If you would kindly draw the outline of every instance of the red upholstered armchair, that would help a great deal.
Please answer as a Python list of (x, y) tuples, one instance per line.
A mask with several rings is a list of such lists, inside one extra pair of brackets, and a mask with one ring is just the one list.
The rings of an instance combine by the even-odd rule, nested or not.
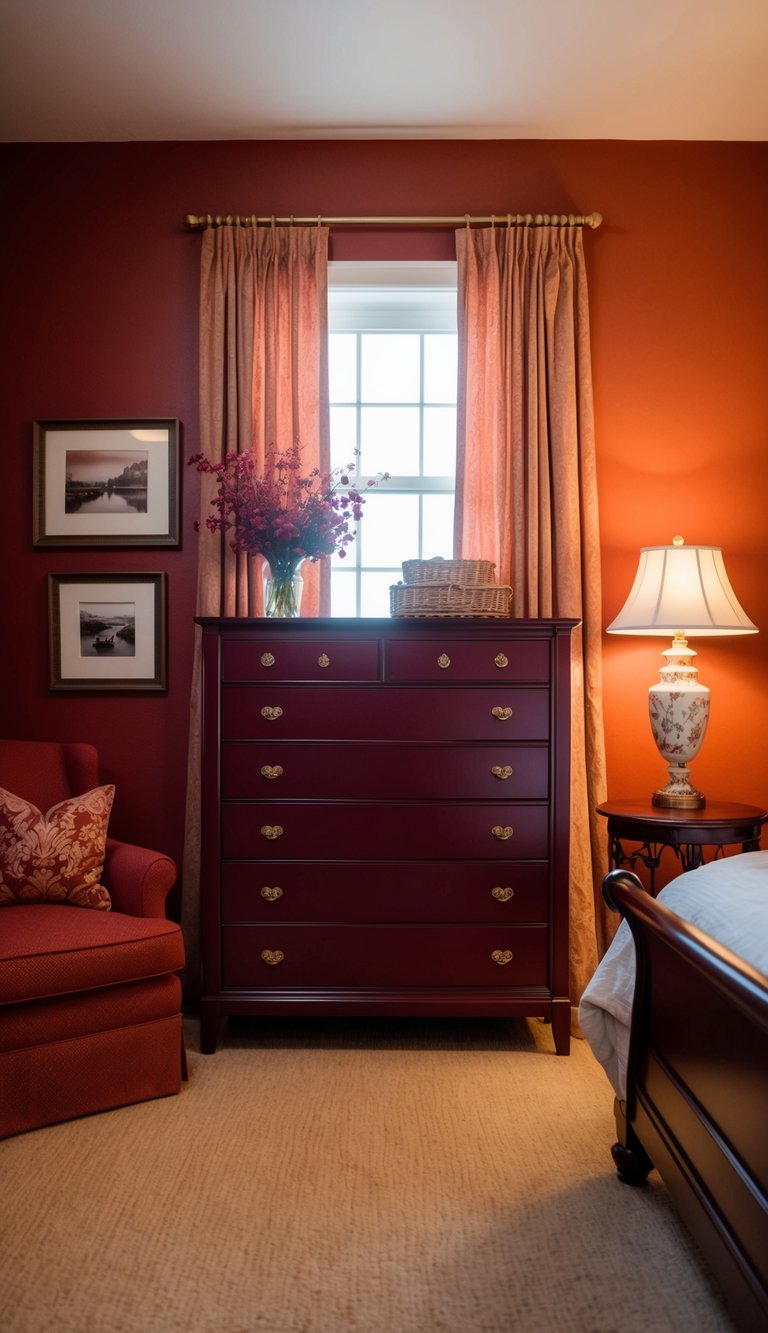
[[(178, 1092), (186, 1070), (180, 1012), (181, 992), (177, 974), (185, 962), (180, 926), (165, 919), (166, 898), (176, 879), (176, 866), (169, 857), (108, 838), (102, 881), (113, 902), (109, 911), (53, 902), (13, 903), (0, 906), (0, 1137), (119, 1106)], [(59, 802), (99, 787), (98, 756), (92, 745), (0, 740), (0, 786), (46, 812)]]

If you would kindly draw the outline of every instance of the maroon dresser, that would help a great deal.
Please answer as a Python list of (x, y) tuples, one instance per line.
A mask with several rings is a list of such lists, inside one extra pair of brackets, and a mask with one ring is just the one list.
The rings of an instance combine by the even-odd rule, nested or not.
[(203, 619), (202, 948), (201, 1049), (214, 1052), (222, 1019), (231, 1014), (538, 1016), (550, 1018), (558, 1054), (569, 1051), (568, 940), (570, 620)]

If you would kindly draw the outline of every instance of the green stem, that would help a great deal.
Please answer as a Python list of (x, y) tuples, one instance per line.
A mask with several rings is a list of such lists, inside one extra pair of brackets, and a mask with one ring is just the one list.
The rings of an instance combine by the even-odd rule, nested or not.
[(268, 573), (265, 569), (264, 600), (264, 614), (268, 617), (297, 617), (299, 613), (299, 601), (303, 585), (300, 572), (303, 561), (298, 559), (290, 562), (282, 562), (276, 567), (270, 564)]

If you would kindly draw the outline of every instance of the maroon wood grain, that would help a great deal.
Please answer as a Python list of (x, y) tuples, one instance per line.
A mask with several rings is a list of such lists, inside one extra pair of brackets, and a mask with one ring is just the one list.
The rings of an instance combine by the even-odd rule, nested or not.
[(222, 1020), (230, 1014), (290, 1013), (537, 1016), (550, 1019), (557, 1054), (569, 1051), (568, 898), (570, 647), (571, 621), (434, 620), (202, 620), (204, 651), (202, 906), (204, 984), (200, 1009), (203, 1051), (214, 1052)]

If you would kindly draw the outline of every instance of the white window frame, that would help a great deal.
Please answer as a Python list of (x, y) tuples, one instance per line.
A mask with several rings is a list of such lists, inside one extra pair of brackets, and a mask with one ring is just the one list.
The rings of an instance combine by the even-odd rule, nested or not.
[[(330, 261), (328, 268), (328, 303), (329, 333), (404, 332), (457, 332), (457, 265), (455, 261), (379, 261)], [(435, 494), (455, 493), (455, 473), (440, 476), (394, 475), (386, 482), (387, 493)], [(349, 548), (348, 559), (356, 571), (355, 603), (357, 616), (361, 615), (361, 574), (365, 570), (355, 544)], [(370, 478), (361, 473), (356, 479), (362, 490)]]

